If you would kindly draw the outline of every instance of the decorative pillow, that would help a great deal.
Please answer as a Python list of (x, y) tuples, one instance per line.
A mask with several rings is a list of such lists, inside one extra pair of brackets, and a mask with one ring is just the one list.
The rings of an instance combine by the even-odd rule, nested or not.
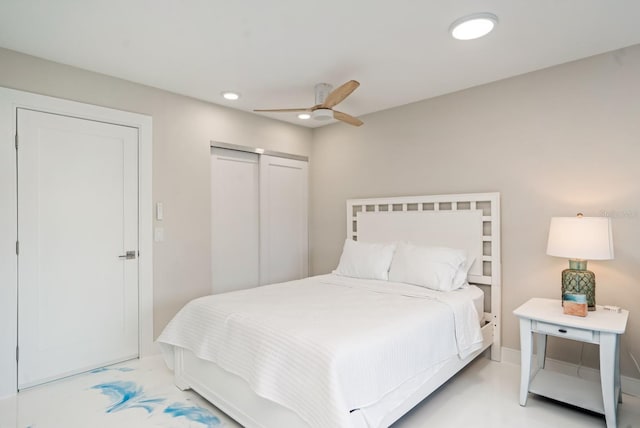
[(335, 274), (351, 277), (366, 279), (388, 280), (388, 273), (391, 263), (396, 245), (394, 243), (390, 244), (370, 243), (354, 241), (350, 239), (346, 239), (338, 267), (332, 272)]
[(458, 271), (465, 266), (466, 258), (466, 251), (444, 247), (433, 247), (419, 246), (409, 243), (402, 242), (397, 246), (389, 272), (389, 280), (416, 285), (440, 291), (452, 291), (465, 284), (466, 275), (462, 283), (454, 280)]

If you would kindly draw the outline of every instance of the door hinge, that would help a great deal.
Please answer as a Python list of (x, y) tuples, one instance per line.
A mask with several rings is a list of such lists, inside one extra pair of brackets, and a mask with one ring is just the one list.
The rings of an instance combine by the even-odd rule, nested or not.
[(16, 132), (15, 137), (15, 147), (17, 151), (18, 148), (18, 135)]
[(19, 241), (16, 241), (16, 255), (19, 255)]
[(16, 346), (16, 360), (18, 363), (19, 359), (19, 348), (20, 347)]

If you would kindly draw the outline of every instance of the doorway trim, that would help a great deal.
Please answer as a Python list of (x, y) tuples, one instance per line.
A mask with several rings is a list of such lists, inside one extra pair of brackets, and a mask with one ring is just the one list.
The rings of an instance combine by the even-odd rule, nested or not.
[(0, 243), (0, 324), (4, 328), (0, 329), (0, 399), (17, 394), (17, 365), (15, 348), (17, 343), (17, 257), (15, 249), (17, 230), (16, 156), (15, 141), (17, 117), (17, 109), (22, 108), (127, 126), (137, 128), (139, 137), (138, 172), (139, 252), (139, 353), (140, 357), (156, 354), (157, 350), (153, 340), (153, 262), (152, 161), (152, 118), (149, 116), (16, 90), (0, 87), (0, 201)]
[(283, 158), (303, 161), (308, 162), (308, 157), (306, 156), (287, 153), (252, 147), (235, 144), (216, 141), (210, 140), (210, 148), (219, 148), (239, 151), (251, 153), (255, 153), (259, 155), (266, 155)]

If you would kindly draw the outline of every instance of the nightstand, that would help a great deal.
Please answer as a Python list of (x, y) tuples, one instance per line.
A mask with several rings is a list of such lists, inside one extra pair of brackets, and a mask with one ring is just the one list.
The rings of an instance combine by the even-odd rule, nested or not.
[[(521, 366), (520, 405), (525, 407), (529, 392), (564, 402), (605, 415), (607, 428), (617, 428), (616, 407), (621, 400), (619, 361), (620, 336), (625, 332), (629, 311), (623, 310), (619, 313), (606, 311), (600, 306), (585, 317), (564, 315), (560, 300), (533, 298), (516, 309), (514, 313), (520, 320)], [(599, 344), (600, 350), (600, 382), (589, 381), (578, 377), (545, 370), (546, 343), (548, 335), (589, 343)], [(533, 333), (537, 333), (537, 366), (535, 372), (531, 371)]]

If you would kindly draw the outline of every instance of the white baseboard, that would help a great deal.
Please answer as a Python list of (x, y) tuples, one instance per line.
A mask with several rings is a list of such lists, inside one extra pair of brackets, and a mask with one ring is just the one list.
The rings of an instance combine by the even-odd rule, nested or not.
[(8, 395), (6, 395), (0, 396), (0, 401), (12, 398), (15, 398), (17, 396), (17, 392), (15, 392)]
[[(599, 370), (583, 366), (581, 367), (575, 364), (553, 359), (547, 358), (545, 364), (545, 368), (555, 372), (571, 375), (578, 375), (579, 368), (579, 376), (585, 379), (596, 381), (600, 379), (600, 374)], [(623, 393), (637, 397), (640, 397), (640, 379), (625, 376), (621, 376), (621, 386)], [(510, 348), (502, 347), (502, 362), (518, 365), (520, 365), (521, 359), (520, 351)], [(535, 361), (535, 354), (532, 359)]]
[(153, 343), (144, 349), (140, 348), (139, 356), (140, 358), (144, 358), (156, 356), (161, 356), (162, 354), (161, 349), (159, 343), (154, 340)]

